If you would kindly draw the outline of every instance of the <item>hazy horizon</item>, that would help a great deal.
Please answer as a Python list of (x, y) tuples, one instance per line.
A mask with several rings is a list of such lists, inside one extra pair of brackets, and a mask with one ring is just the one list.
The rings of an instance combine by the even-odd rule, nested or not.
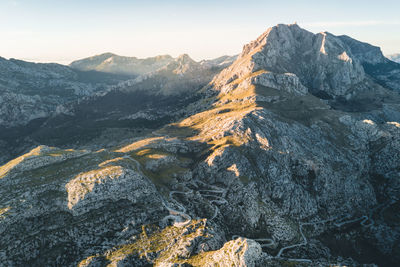
[(175, 57), (186, 52), (195, 60), (210, 59), (225, 55), (234, 55), (241, 52), (243, 45), (256, 38), (268, 28), (280, 23), (288, 24), (297, 22), (299, 26), (313, 32), (328, 31), (336, 35), (348, 35), (354, 38), (380, 47), (385, 55), (400, 52), (400, 21), (397, 17), (400, 4), (394, 1), (382, 1), (375, 3), (366, 3), (362, 1), (338, 1), (330, 3), (314, 1), (304, 4), (292, 1), (277, 3), (269, 1), (250, 1), (243, 4), (237, 1), (188, 1), (174, 0), (167, 3), (160, 1), (150, 1), (146, 2), (119, 0), (113, 2), (104, 0), (79, 2), (75, 0), (66, 2), (43, 0), (36, 1), (26, 0), (5, 0), (0, 3), (0, 29), (3, 37), (0, 43), (0, 56), (36, 62), (51, 62), (67, 64), (75, 60), (108, 52), (124, 56), (131, 56), (142, 58), (165, 54)]

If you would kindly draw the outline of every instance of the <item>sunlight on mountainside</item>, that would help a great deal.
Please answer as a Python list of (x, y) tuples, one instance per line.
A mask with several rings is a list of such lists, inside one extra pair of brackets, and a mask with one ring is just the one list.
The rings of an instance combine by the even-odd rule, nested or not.
[(16, 166), (26, 159), (27, 159), (31, 157), (38, 156), (40, 155), (42, 150), (45, 147), (41, 146), (39, 146), (33, 149), (29, 152), (11, 161), (0, 167), (0, 179), (2, 178), (11, 170)]
[(146, 146), (160, 140), (164, 139), (164, 137), (155, 137), (153, 138), (149, 138), (135, 142), (119, 149), (114, 151), (117, 152), (126, 153)]
[(0, 208), (0, 218), (2, 218), (6, 216), (8, 211), (12, 208), (11, 207), (8, 207), (4, 208)]
[(123, 171), (122, 167), (118, 166), (110, 166), (108, 167), (104, 167), (100, 169), (78, 174), (78, 175), (67, 183), (65, 187), (68, 193), (68, 208), (71, 209), (80, 201), (85, 198), (85, 195), (93, 191), (96, 185), (99, 184), (105, 183), (109, 180), (116, 179), (123, 175)]

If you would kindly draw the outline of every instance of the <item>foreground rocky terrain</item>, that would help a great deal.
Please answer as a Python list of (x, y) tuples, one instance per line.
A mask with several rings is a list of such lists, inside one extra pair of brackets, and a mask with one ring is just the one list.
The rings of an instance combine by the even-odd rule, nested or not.
[[(242, 52), (230, 66), (194, 62), (184, 54), (156, 72), (120, 83), (109, 90), (64, 107), (70, 115), (48, 119), (42, 145), (0, 167), (0, 262), (6, 266), (321, 266), (337, 265), (358, 266), (395, 266), (400, 260), (400, 100), (398, 82), (399, 65), (383, 57), (380, 49), (345, 36), (335, 36), (329, 33), (313, 34), (295, 24), (273, 26), (254, 41), (244, 46)], [(138, 123), (124, 125), (130, 131), (125, 135), (116, 135), (109, 123), (99, 139), (71, 149), (50, 147), (51, 131), (70, 124), (72, 136), (78, 132), (73, 126), (85, 129), (98, 126), (90, 121), (121, 121)], [(140, 126), (142, 133), (134, 132)]]

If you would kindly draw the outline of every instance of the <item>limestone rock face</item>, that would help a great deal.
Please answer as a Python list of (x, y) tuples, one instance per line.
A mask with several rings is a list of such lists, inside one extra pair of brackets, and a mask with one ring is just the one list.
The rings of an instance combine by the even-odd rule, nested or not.
[(66, 188), (68, 195), (68, 207), (75, 215), (97, 207), (101, 207), (103, 201), (110, 200), (116, 201), (120, 199), (121, 195), (133, 203), (137, 203), (139, 199), (143, 199), (151, 195), (156, 195), (156, 191), (152, 184), (148, 182), (146, 178), (142, 177), (136, 172), (129, 169), (125, 169), (120, 166), (109, 166), (79, 174), (66, 184)]
[(284, 90), (290, 93), (300, 95), (305, 95), (309, 90), (303, 85), (302, 85), (299, 79), (296, 75), (291, 73), (280, 74), (268, 73), (263, 73), (259, 75), (252, 78), (251, 83), (255, 85), (260, 85), (274, 89), (279, 90)]
[(376, 65), (374, 64), (385, 63), (388, 61), (386, 57), (384, 57), (382, 53), (380, 48), (369, 44), (367, 43), (361, 42), (350, 37), (345, 35), (341, 35), (343, 36), (339, 36), (339, 37), (343, 42), (347, 44), (353, 55), (355, 57), (362, 63), (366, 63)]
[(212, 252), (208, 254), (203, 266), (214, 266), (216, 265), (223, 266), (252, 267), (255, 266), (255, 262), (261, 257), (262, 251), (260, 244), (250, 239), (238, 238), (239, 239), (228, 241), (221, 249)]
[(396, 63), (396, 57), (391, 59), (394, 61), (392, 61), (385, 57), (383, 55), (380, 48), (366, 43), (364, 43), (347, 36), (338, 36), (342, 41), (347, 44), (351, 51), (354, 56), (362, 63), (367, 74), (373, 77), (378, 82), (382, 85), (388, 88), (396, 90), (400, 90), (400, 64)]
[[(136, 169), (134, 161), (123, 158), (114, 158), (106, 151), (95, 152), (62, 150), (42, 146), (19, 158), (1, 167), (1, 216), (0, 231), (1, 235), (0, 246), (2, 250), (0, 256), (1, 262), (9, 266), (35, 265), (69, 264), (73, 264), (71, 256), (76, 255), (91, 254), (94, 243), (98, 243), (98, 248), (104, 246), (109, 242), (113, 243), (121, 237), (114, 232), (119, 231), (123, 235), (131, 235), (135, 233), (134, 228), (142, 224), (152, 216), (159, 217), (164, 213), (160, 196), (152, 183)], [(26, 232), (31, 232), (32, 241), (21, 243)], [(50, 254), (43, 258), (39, 256), (43, 251), (43, 242), (47, 243), (45, 251)], [(60, 249), (65, 252), (59, 255)], [(147, 213), (152, 210), (152, 215)]]

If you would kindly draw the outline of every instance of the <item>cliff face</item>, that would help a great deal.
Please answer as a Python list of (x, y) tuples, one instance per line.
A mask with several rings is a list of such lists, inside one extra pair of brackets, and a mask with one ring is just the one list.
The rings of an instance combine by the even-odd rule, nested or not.
[(376, 82), (390, 89), (396, 90), (396, 91), (400, 90), (400, 64), (392, 57), (392, 61), (385, 57), (383, 55), (380, 48), (366, 43), (364, 43), (347, 36), (338, 36), (342, 41), (347, 44), (354, 55), (362, 64), (367, 74), (371, 76)]
[[(356, 41), (326, 33), (313, 34), (295, 25), (276, 25), (246, 46), (235, 61), (213, 78), (211, 82), (196, 93), (196, 98), (183, 108), (184, 118), (165, 125), (144, 136), (122, 141), (107, 150), (64, 150), (48, 147), (41, 147), (2, 166), (0, 171), (1, 227), (0, 259), (11, 266), (29, 263), (39, 265), (124, 266), (153, 264), (157, 266), (209, 266), (225, 263), (236, 266), (282, 266), (286, 264), (325, 266), (332, 264), (356, 265), (363, 263), (375, 263), (381, 266), (391, 266), (399, 261), (399, 251), (400, 143), (400, 97), (394, 88), (385, 87), (366, 68), (387, 62), (379, 56), (380, 51), (363, 44), (359, 49)], [(184, 56), (156, 75), (177, 72), (190, 80), (203, 67)], [(155, 81), (153, 76), (124, 86), (127, 91), (135, 91), (143, 81)], [(174, 81), (167, 78), (172, 89)]]

